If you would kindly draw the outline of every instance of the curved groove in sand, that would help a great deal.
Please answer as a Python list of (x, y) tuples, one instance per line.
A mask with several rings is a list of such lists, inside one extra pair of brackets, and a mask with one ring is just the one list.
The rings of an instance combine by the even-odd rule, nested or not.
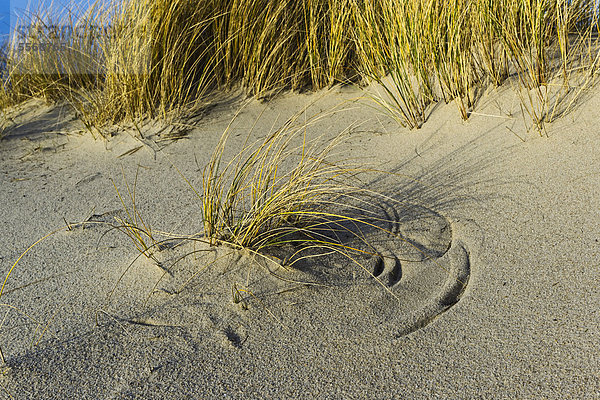
[(407, 320), (412, 321), (406, 326), (401, 328), (394, 336), (399, 337), (407, 335), (425, 327), (439, 316), (457, 303), (458, 303), (468, 284), (470, 276), (470, 260), (468, 251), (461, 241), (456, 241), (448, 252), (448, 260), (450, 267), (448, 271), (448, 275), (440, 291), (432, 297), (418, 310), (413, 313)]
[[(406, 213), (400, 213), (388, 204), (382, 204), (381, 208), (389, 226), (388, 230), (394, 234), (395, 240), (379, 248), (379, 254), (372, 262), (372, 274), (379, 282), (388, 286), (403, 304), (398, 309), (399, 316), (394, 321), (393, 331), (396, 337), (407, 335), (424, 327), (459, 301), (468, 284), (471, 270), (469, 251), (461, 240), (456, 238), (451, 222), (439, 213), (421, 206), (406, 206)], [(407, 220), (401, 221), (400, 215), (411, 215)]]

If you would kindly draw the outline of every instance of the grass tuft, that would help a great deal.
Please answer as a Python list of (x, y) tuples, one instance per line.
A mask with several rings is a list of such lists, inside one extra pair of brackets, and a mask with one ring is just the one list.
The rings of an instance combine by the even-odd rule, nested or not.
[[(300, 0), (235, 0), (228, 2), (213, 0), (128, 0), (71, 12), (58, 18), (39, 8), (21, 23), (34, 27), (21, 39), (37, 50), (18, 51), (16, 42), (8, 49), (0, 107), (32, 97), (40, 97), (50, 101), (67, 99), (76, 108), (91, 132), (101, 132), (101, 125), (150, 118), (170, 119), (196, 111), (208, 104), (214, 91), (241, 86), (250, 95), (264, 97), (286, 90), (318, 89), (338, 83), (353, 82), (363, 79), (368, 83), (377, 83), (382, 93), (370, 97), (405, 126), (418, 129), (425, 122), (429, 103), (440, 101), (455, 102), (462, 118), (467, 119), (475, 107), (478, 93), (487, 85), (499, 86), (513, 74), (517, 77), (516, 89), (520, 96), (524, 112), (539, 130), (543, 123), (562, 113), (554, 113), (556, 102), (574, 98), (570, 80), (596, 71), (598, 50), (598, 4), (588, 0), (475, 0)], [(74, 36), (55, 35), (52, 26), (71, 26), (82, 34)], [(560, 96), (551, 96), (547, 85), (555, 85), (559, 79), (564, 90)], [(60, 51), (43, 51), (44, 47), (55, 46)]]
[(342, 184), (342, 180), (358, 172), (356, 168), (339, 166), (334, 160), (334, 150), (348, 130), (332, 141), (322, 144), (322, 138), (307, 139), (307, 131), (317, 117), (300, 123), (301, 112), (287, 121), (283, 126), (255, 143), (247, 144), (229, 161), (224, 163), (223, 156), (230, 133), (229, 127), (224, 133), (203, 173), (203, 186), (202, 195), (204, 234), (212, 245), (224, 242), (240, 248), (248, 248), (258, 251), (287, 241), (299, 231), (307, 232), (313, 227), (324, 225), (321, 217), (324, 206), (333, 203), (346, 193), (350, 194), (349, 187)]

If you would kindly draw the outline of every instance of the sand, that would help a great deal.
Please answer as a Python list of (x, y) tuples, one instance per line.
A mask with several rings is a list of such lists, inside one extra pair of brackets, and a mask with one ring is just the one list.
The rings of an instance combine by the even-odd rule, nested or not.
[[(94, 140), (65, 108), (32, 101), (12, 111), (15, 123), (0, 144), (0, 268), (3, 278), (26, 247), (55, 229), (59, 231), (33, 248), (13, 270), (0, 301), (0, 345), (6, 360), (0, 380), (0, 397), (17, 399), (316, 398), (380, 399), (401, 398), (600, 398), (600, 137), (598, 133), (600, 94), (595, 88), (572, 113), (546, 126), (547, 138), (527, 130), (515, 95), (508, 87), (486, 92), (469, 122), (462, 122), (454, 104), (436, 106), (422, 130), (408, 131), (370, 107), (357, 88), (340, 87), (314, 94), (287, 94), (266, 103), (233, 96), (221, 102), (190, 126), (181, 140), (166, 140), (172, 128), (149, 122), (142, 127), (143, 139), (132, 129), (122, 128), (110, 141)], [(130, 184), (138, 173), (135, 203), (152, 230), (191, 235), (201, 230), (200, 202), (176, 169), (196, 187), (201, 186), (201, 172), (224, 129), (239, 109), (226, 157), (235, 153), (252, 127), (251, 138), (258, 140), (308, 104), (307, 114), (324, 113), (308, 134), (332, 137), (354, 123), (356, 128), (342, 150), (378, 168), (363, 185), (395, 200), (374, 205), (392, 221), (389, 227), (406, 241), (372, 238), (387, 261), (367, 260), (369, 272), (334, 257), (283, 274), (288, 280), (275, 279), (250, 253), (190, 243), (156, 252), (163, 268), (141, 256), (126, 236), (97, 222), (111, 222), (124, 212), (112, 182), (124, 193), (123, 172)], [(425, 259), (405, 245), (407, 240), (434, 256)], [(241, 303), (233, 303), (233, 286), (246, 289)], [(300, 285), (289, 280), (327, 283), (326, 287)], [(172, 267), (170, 263), (183, 254), (198, 251)]]

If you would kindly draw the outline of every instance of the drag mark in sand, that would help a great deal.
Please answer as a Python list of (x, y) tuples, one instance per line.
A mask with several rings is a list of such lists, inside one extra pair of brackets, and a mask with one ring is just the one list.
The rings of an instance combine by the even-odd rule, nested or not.
[(418, 309), (409, 319), (411, 322), (406, 326), (401, 327), (395, 334), (396, 338), (407, 335), (420, 329), (426, 326), (436, 318), (458, 302), (465, 290), (469, 280), (470, 274), (470, 264), (469, 255), (463, 244), (459, 242), (453, 245), (449, 252), (448, 261), (450, 265), (447, 278), (439, 291), (432, 297), (422, 304), (422, 308)]
[[(420, 206), (408, 206), (401, 214), (392, 206), (383, 204), (382, 208), (384, 217), (388, 220), (388, 229), (394, 239), (380, 242), (377, 247), (379, 254), (371, 260), (372, 273), (375, 278), (389, 287), (403, 305), (399, 310), (399, 315), (393, 318), (395, 325), (393, 336), (400, 337), (416, 331), (426, 326), (440, 315), (459, 302), (469, 282), (471, 270), (469, 251), (461, 240), (456, 238), (450, 221), (438, 213)], [(388, 303), (386, 307), (397, 307)]]

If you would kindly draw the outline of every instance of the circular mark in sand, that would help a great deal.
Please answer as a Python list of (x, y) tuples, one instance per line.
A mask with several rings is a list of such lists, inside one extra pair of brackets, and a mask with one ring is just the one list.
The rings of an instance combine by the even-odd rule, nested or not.
[(390, 230), (395, 236), (389, 240), (378, 243), (379, 255), (371, 260), (374, 279), (382, 285), (388, 286), (390, 295), (393, 299), (380, 299), (381, 309), (394, 324), (392, 331), (397, 338), (422, 328), (459, 301), (467, 286), (470, 276), (470, 260), (469, 253), (463, 242), (453, 236), (452, 224), (448, 219), (433, 211), (420, 206), (406, 206), (403, 219), (396, 210), (388, 206), (383, 206), (385, 214), (388, 218)]
[(311, 258), (295, 265), (297, 277), (283, 275), (292, 279), (314, 281), (325, 286), (287, 295), (288, 303), (294, 305), (293, 309), (279, 308), (276, 302), (271, 305), (290, 317), (294, 310), (306, 320), (305, 324), (312, 325), (317, 329), (319, 325), (327, 326), (332, 333), (342, 336), (354, 333), (360, 336), (378, 331), (380, 335), (402, 336), (422, 328), (459, 301), (468, 283), (470, 275), (469, 253), (464, 243), (453, 236), (452, 223), (441, 214), (421, 206), (403, 204), (401, 208), (383, 204), (369, 223), (380, 227), (372, 230), (363, 230), (359, 236), (347, 242), (347, 246), (358, 248), (363, 245), (363, 250), (372, 254), (350, 257), (331, 253), (323, 256)]
[(405, 263), (402, 269), (405, 277), (393, 285), (392, 291), (397, 297), (399, 302), (408, 305), (400, 316), (396, 314), (393, 334), (398, 337), (411, 333), (424, 327), (449, 308), (459, 301), (468, 283), (470, 275), (470, 267), (469, 254), (463, 243), (457, 240), (443, 257), (428, 262), (414, 263)]
[[(335, 237), (349, 247), (361, 248), (365, 252), (359, 255), (313, 248), (314, 253), (299, 253), (297, 246), (281, 247), (267, 258), (245, 250), (236, 250), (225, 246), (211, 247), (198, 243), (178, 247), (178, 251), (168, 250), (165, 255), (174, 260), (181, 260), (180, 255), (188, 251), (192, 255), (170, 268), (168, 262), (162, 263), (169, 271), (159, 285), (143, 316), (170, 325), (186, 325), (186, 320), (206, 320), (211, 329), (221, 329), (236, 347), (243, 346), (242, 335), (229, 326), (261, 326), (265, 329), (288, 327), (303, 335), (321, 335), (324, 329), (331, 335), (342, 337), (371, 335), (401, 337), (424, 327), (459, 301), (469, 281), (470, 273), (469, 252), (463, 242), (454, 237), (451, 221), (426, 207), (403, 204), (401, 208), (384, 205), (369, 216), (370, 220), (360, 235), (349, 235), (345, 239), (338, 230)], [(291, 254), (306, 255), (290, 268), (281, 268), (275, 260), (284, 260)], [(183, 310), (194, 318), (175, 317)]]

